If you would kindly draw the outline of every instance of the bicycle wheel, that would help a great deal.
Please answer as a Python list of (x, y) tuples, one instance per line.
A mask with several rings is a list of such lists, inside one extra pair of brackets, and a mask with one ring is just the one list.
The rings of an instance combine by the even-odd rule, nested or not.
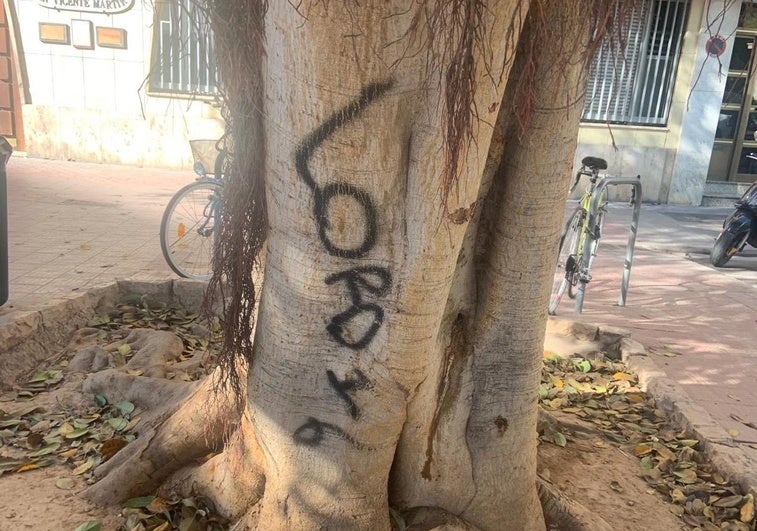
[(577, 208), (567, 222), (559, 242), (558, 256), (548, 311), (549, 315), (555, 315), (558, 306), (567, 288), (575, 282), (575, 277), (578, 270), (578, 255), (581, 226), (584, 214), (582, 208)]
[(161, 223), (160, 236), (161, 247), (165, 260), (175, 273), (184, 278), (209, 279), (212, 275), (212, 257), (215, 240), (217, 218), (220, 214), (222, 184), (214, 180), (201, 180), (185, 186), (176, 193), (167, 206)]

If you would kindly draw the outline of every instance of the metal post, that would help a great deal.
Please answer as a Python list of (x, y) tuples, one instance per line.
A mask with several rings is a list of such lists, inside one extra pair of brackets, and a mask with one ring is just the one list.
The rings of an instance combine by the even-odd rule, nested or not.
[[(640, 215), (642, 192), (640, 176), (635, 179), (608, 179), (601, 182), (593, 192), (589, 210), (589, 227), (594, 225), (599, 206), (606, 189), (609, 185), (629, 185), (633, 186), (634, 209), (630, 226), (622, 279), (619, 306), (625, 306), (634, 251), (636, 237)], [(586, 284), (592, 279), (588, 272), (581, 272), (575, 300), (575, 312), (582, 313)], [(593, 251), (594, 239), (586, 238), (581, 252), (584, 264), (588, 264)]]
[(621, 307), (625, 306), (634, 254), (636, 236), (637, 236), (642, 196), (642, 192), (640, 178), (638, 174), (636, 180), (633, 184), (634, 188), (634, 199), (633, 203), (634, 209), (630, 226), (625, 258), (620, 297), (618, 303)]
[(8, 299), (9, 295), (8, 274), (8, 244), (7, 201), (7, 181), (6, 166), (12, 152), (12, 148), (6, 139), (0, 136), (0, 305), (4, 304)]

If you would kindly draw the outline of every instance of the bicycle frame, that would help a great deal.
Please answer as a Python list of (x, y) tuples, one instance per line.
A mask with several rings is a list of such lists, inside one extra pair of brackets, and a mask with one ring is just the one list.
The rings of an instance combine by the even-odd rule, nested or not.
[[(579, 206), (581, 213), (581, 223), (579, 229), (579, 238), (577, 248), (577, 255), (572, 258), (577, 270), (565, 273), (573, 276), (569, 280), (573, 287), (579, 282), (587, 282), (591, 279), (589, 272), (593, 260), (596, 256), (596, 251), (600, 233), (599, 221), (597, 215), (600, 209), (604, 212), (606, 192), (602, 187), (599, 209), (595, 210), (592, 207), (595, 191), (604, 179), (599, 176), (599, 169), (587, 170), (583, 166), (577, 173), (575, 181), (571, 188), (571, 192), (575, 189), (582, 175), (590, 176), (590, 182), (580, 201)], [(589, 247), (587, 252), (587, 243)]]
[[(203, 210), (203, 216), (205, 217), (205, 221), (197, 228), (197, 231), (200, 236), (206, 237), (211, 235), (215, 229), (216, 223), (216, 217), (219, 211), (219, 204), (220, 198), (215, 195), (210, 198), (208, 203)], [(223, 185), (222, 181), (215, 179), (202, 179), (206, 181), (212, 181), (217, 183)], [(208, 227), (212, 220), (213, 226)]]
[[(598, 171), (607, 169), (607, 161), (596, 157), (585, 157), (569, 191), (574, 191), (582, 175), (590, 176), (590, 182), (577, 207), (569, 219), (560, 239), (557, 268), (565, 270), (556, 278), (563, 278), (557, 283), (553, 283), (552, 293), (548, 312), (554, 315), (566, 288), (570, 297), (576, 299), (575, 311), (581, 314), (586, 284), (591, 280), (590, 270), (597, 253), (604, 217), (607, 212), (608, 194), (607, 189), (608, 185), (632, 185), (631, 204), (634, 208), (629, 233), (619, 304), (624, 307), (627, 293), (641, 203), (641, 192), (640, 175), (635, 179), (609, 179), (605, 176), (600, 176)], [(566, 249), (569, 254), (562, 254)]]

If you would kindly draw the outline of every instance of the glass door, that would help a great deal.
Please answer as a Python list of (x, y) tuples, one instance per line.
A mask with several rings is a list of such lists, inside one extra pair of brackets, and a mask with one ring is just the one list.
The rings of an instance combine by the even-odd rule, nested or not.
[(725, 90), (722, 101), (707, 179), (711, 181), (738, 181), (753, 182), (757, 177), (757, 95), (755, 91), (757, 83), (757, 52), (757, 30), (739, 29), (736, 34), (732, 56), (728, 71)]

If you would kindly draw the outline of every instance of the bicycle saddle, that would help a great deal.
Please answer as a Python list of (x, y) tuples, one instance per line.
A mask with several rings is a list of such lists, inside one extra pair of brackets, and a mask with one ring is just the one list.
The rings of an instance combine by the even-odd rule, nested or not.
[(604, 170), (608, 168), (607, 163), (604, 159), (597, 157), (588, 156), (582, 159), (582, 165), (587, 167), (593, 170)]

